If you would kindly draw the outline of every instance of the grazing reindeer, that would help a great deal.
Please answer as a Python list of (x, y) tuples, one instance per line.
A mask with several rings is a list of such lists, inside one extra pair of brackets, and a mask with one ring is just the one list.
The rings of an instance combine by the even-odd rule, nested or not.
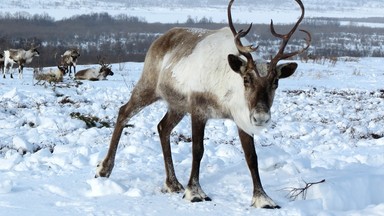
[(72, 72), (72, 68), (73, 66), (74, 74), (76, 73), (76, 66), (78, 57), (80, 56), (79, 49), (71, 49), (66, 51), (65, 51), (63, 55), (61, 55), (61, 65), (64, 66), (69, 73), (69, 75), (70, 77)]
[(43, 71), (45, 70), (35, 68), (34, 71), (34, 79), (38, 80), (37, 84), (38, 83), (41, 81), (45, 81), (49, 83), (55, 83), (62, 82), (64, 74), (65, 74), (66, 68), (62, 66), (58, 66), (57, 69), (52, 69), (52, 68), (46, 71)]
[[(289, 33), (283, 35), (276, 33), (272, 20), (270, 27), (273, 36), (283, 39), (280, 48), (269, 64), (255, 63), (251, 54), (257, 48), (242, 45), (241, 39), (247, 35), (251, 26), (245, 31), (241, 30), (237, 32), (233, 26), (231, 14), (231, 7), (234, 0), (231, 0), (228, 6), (228, 18), (229, 26), (218, 30), (213, 30), (178, 28), (172, 29), (156, 40), (151, 46), (146, 56), (142, 76), (136, 85), (128, 102), (120, 108), (119, 112), (107, 155), (98, 165), (95, 177), (109, 177), (112, 171), (118, 144), (123, 130), (130, 119), (145, 107), (160, 99), (166, 100), (168, 107), (167, 112), (157, 126), (164, 157), (166, 176), (164, 192), (184, 192), (184, 198), (193, 202), (211, 200), (200, 186), (199, 179), (200, 162), (204, 152), (204, 131), (207, 121), (212, 118), (223, 118), (232, 119), (237, 124), (240, 140), (251, 175), (253, 182), (253, 190), (252, 207), (279, 208), (277, 204), (267, 195), (262, 186), (259, 175), (257, 157), (255, 149), (253, 136), (272, 119), (270, 111), (279, 79), (288, 77), (293, 74), (297, 67), (297, 63), (287, 63), (278, 65), (279, 61), (299, 54), (308, 49), (311, 41), (310, 33), (304, 30), (300, 30), (307, 34), (306, 45), (303, 49), (289, 53), (283, 53), (289, 40), (304, 17), (304, 7), (301, 0), (295, 0), (299, 5), (302, 11), (301, 16)], [(170, 138), (171, 132), (186, 114), (190, 112), (192, 124), (192, 167), (189, 181), (185, 189), (179, 182), (175, 174), (171, 153)]]
[(313, 63), (319, 63), (319, 64), (323, 62), (323, 57), (318, 55), (315, 55), (311, 53), (310, 52), (307, 56), (308, 59), (313, 61)]
[(80, 80), (88, 80), (93, 81), (106, 80), (106, 77), (109, 75), (114, 75), (114, 74), (111, 69), (111, 65), (107, 64), (104, 63), (104, 61), (99, 59), (100, 68), (90, 68), (78, 71), (75, 75), (75, 79)]
[[(3, 78), (5, 78), (5, 73), (9, 71), (9, 69), (10, 68), (12, 69), (14, 63), (17, 63), (18, 65), (19, 78), (21, 79), (23, 76), (23, 72), (24, 64), (28, 64), (32, 62), (33, 57), (37, 57), (39, 56), (39, 52), (37, 50), (38, 47), (32, 47), (32, 48), (26, 51), (27, 50), (19, 49), (11, 49), (4, 51), (4, 65)], [(10, 76), (12, 79), (13, 77), (12, 70), (11, 69)], [(9, 65), (11, 66), (8, 68), (8, 64)]]

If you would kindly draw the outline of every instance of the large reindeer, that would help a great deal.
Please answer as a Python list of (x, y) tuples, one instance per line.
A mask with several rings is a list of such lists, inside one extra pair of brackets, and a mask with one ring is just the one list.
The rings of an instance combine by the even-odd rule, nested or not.
[(72, 72), (72, 68), (73, 66), (74, 74), (76, 73), (76, 68), (77, 60), (80, 55), (79, 49), (77, 49), (73, 48), (66, 51), (65, 51), (63, 55), (61, 55), (61, 66), (64, 66), (69, 73), (69, 75), (70, 77)]
[[(23, 76), (23, 69), (25, 64), (27, 64), (31, 63), (33, 58), (39, 56), (39, 51), (38, 53), (37, 47), (31, 46), (33, 47), (28, 50), (20, 49), (13, 49), (5, 50), (4, 53), (4, 63), (3, 78), (5, 78), (5, 73), (9, 71), (11, 68), (10, 77), (13, 78), (12, 68), (14, 63), (17, 63), (18, 65), (19, 78), (21, 79)], [(7, 66), (10, 65), (10, 67)]]
[[(233, 119), (237, 126), (240, 140), (251, 175), (253, 183), (253, 191), (252, 206), (262, 208), (280, 208), (267, 194), (263, 188), (260, 180), (253, 136), (272, 119), (270, 111), (279, 79), (286, 78), (293, 74), (297, 67), (297, 63), (286, 63), (278, 65), (279, 61), (299, 54), (307, 49), (310, 45), (311, 37), (307, 31), (301, 30), (308, 35), (305, 47), (297, 51), (289, 53), (283, 53), (289, 40), (304, 17), (304, 6), (300, 0), (295, 0), (299, 5), (302, 11), (301, 16), (288, 34), (276, 34), (272, 20), (270, 27), (273, 35), (283, 40), (276, 55), (271, 59), (270, 63), (256, 63), (253, 59), (251, 53), (257, 49), (251, 46), (244, 46), (240, 40), (247, 35), (251, 27), (245, 31), (241, 30), (237, 32), (233, 26), (231, 14), (231, 7), (234, 0), (231, 0), (228, 6), (228, 18), (229, 26), (218, 30), (213, 30), (178, 28), (172, 29), (160, 37), (151, 45), (145, 60), (142, 76), (133, 90), (130, 100), (120, 108), (107, 155), (98, 165), (96, 177), (109, 177), (112, 171), (118, 144), (123, 130), (130, 119), (145, 107), (160, 99), (166, 100), (168, 107), (167, 112), (157, 126), (164, 157), (166, 175), (164, 192), (184, 192), (184, 198), (192, 202), (205, 201), (211, 200), (200, 186), (199, 179), (200, 162), (203, 156), (204, 150), (203, 142), (205, 125), (210, 118), (220, 118)], [(175, 174), (171, 152), (170, 139), (170, 133), (186, 114), (190, 112), (192, 124), (192, 167), (189, 181), (185, 189), (179, 182)]]

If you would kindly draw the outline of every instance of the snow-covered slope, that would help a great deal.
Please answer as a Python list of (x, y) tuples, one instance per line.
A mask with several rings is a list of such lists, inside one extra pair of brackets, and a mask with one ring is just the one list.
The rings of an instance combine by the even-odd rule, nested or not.
[[(204, 17), (209, 18), (216, 22), (226, 21), (226, 11), (227, 1), (201, 1), (190, 6), (187, 3), (196, 1), (130, 1), (86, 0), (46, 1), (42, 0), (20, 1), (12, 1), (0, 0), (2, 7), (2, 13), (13, 13), (22, 11), (32, 14), (37, 14), (45, 13), (57, 19), (67, 18), (75, 15), (99, 12), (107, 12), (113, 15), (120, 14), (127, 14), (131, 16), (136, 16), (144, 18), (149, 22), (185, 22), (190, 17), (200, 19)], [(292, 22), (297, 18), (299, 11), (298, 7), (294, 1), (278, 0), (261, 1), (247, 0), (239, 0), (233, 8), (233, 14), (240, 22), (267, 23), (273, 18), (275, 22), (283, 23)], [(366, 0), (368, 1), (356, 0), (347, 1), (341, 0), (302, 0), (307, 10), (306, 17), (383, 17), (382, 8), (384, 8), (384, 1), (374, 0)]]

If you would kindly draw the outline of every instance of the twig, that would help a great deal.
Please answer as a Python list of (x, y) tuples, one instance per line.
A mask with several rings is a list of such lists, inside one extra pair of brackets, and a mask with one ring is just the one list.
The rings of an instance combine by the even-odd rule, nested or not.
[(314, 182), (308, 183), (304, 181), (306, 185), (302, 188), (290, 188), (289, 187), (290, 191), (287, 196), (291, 201), (292, 201), (296, 200), (301, 194), (302, 200), (305, 200), (306, 198), (307, 192), (310, 187), (316, 184), (324, 183), (325, 181), (325, 179), (322, 180), (317, 182)]

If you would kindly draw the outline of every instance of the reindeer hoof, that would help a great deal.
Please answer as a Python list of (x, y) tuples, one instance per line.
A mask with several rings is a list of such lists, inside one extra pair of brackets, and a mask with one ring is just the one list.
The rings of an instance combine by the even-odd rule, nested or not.
[(212, 199), (205, 194), (202, 189), (198, 186), (195, 187), (191, 189), (189, 186), (187, 189), (186, 189), (184, 194), (183, 199), (189, 200), (191, 202), (197, 202), (208, 201), (212, 201)]
[[(201, 198), (203, 197), (194, 197), (189, 201), (192, 202), (199, 202), (208, 201), (212, 201), (212, 199), (211, 198), (207, 196), (208, 197)], [(186, 199), (184, 194), (183, 199)]]
[(252, 205), (250, 206), (257, 208), (273, 209), (277, 209), (282, 208), (279, 205), (275, 204), (275, 202), (269, 197), (264, 193), (256, 197), (254, 196), (252, 199)]
[(161, 192), (166, 193), (179, 193), (184, 192), (184, 187), (179, 183), (177, 179), (176, 180), (170, 181), (166, 181), (163, 188), (162, 188)]
[(267, 206), (263, 206), (262, 208), (267, 209), (278, 209), (282, 208), (278, 205), (274, 206), (266, 205)]
[(95, 173), (95, 178), (102, 177), (107, 177), (107, 179), (110, 175), (112, 171), (114, 164), (112, 163), (107, 163), (103, 161), (101, 162), (97, 165), (96, 175)]

